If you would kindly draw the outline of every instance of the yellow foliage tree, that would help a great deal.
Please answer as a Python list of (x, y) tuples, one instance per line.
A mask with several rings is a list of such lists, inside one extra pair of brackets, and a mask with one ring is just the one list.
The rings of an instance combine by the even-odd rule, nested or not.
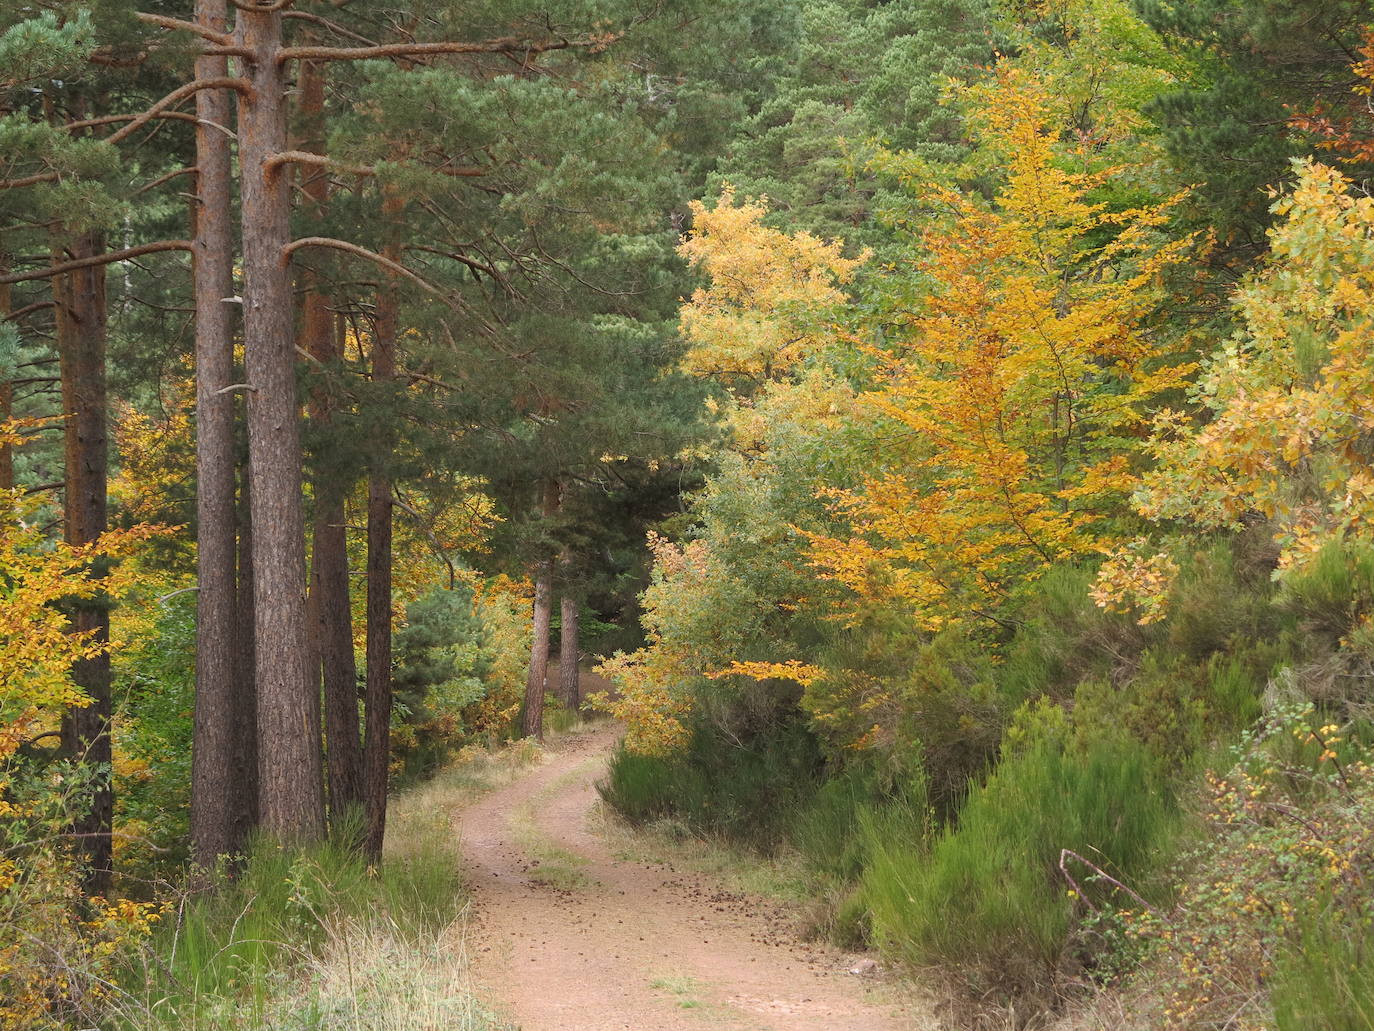
[(1018, 583), (1034, 578), (1054, 561), (1100, 549), (1132, 488), (1131, 457), (1142, 447), (1151, 401), (1184, 383), (1192, 367), (1164, 359), (1146, 325), (1166, 269), (1182, 260), (1192, 241), (1164, 239), (1169, 204), (1113, 211), (1093, 198), (1112, 173), (1068, 170), (1076, 155), (1051, 128), (1053, 99), (1044, 80), (1006, 63), (997, 69), (996, 85), (981, 94), (982, 145), (1005, 166), (1005, 180), (992, 205), (947, 188), (931, 187), (928, 199), (945, 207), (952, 217), (924, 234), (918, 271), (934, 288), (899, 320), (894, 344), (879, 354), (879, 382), (864, 400), (870, 414), (892, 426), (889, 470), (855, 491), (834, 491), (835, 504), (853, 521), (850, 538), (814, 536), (812, 558), (818, 568), (853, 591), (858, 601), (908, 605), (919, 624), (933, 631), (993, 611)]
[[(140, 574), (132, 564), (119, 565), (160, 529), (145, 526), (107, 533), (87, 546), (73, 546), (49, 539), (36, 516), (35, 505), (18, 490), (0, 491), (0, 658), (0, 1029), (44, 1026), (54, 1007), (75, 1007), (108, 993), (118, 947), (144, 936), (159, 912), (156, 906), (124, 901), (89, 900), (95, 918), (84, 923), (76, 917), (77, 878), (73, 862), (58, 845), (70, 815), (64, 794), (81, 788), (81, 778), (54, 776), (36, 781), (21, 778), (17, 754), (26, 743), (55, 730), (64, 712), (90, 703), (69, 677), (72, 664), (113, 647), (86, 634), (72, 634), (61, 605), (72, 598), (121, 597), (133, 589)], [(22, 443), (17, 424), (0, 424), (0, 446)]]
[(764, 226), (767, 198), (737, 203), (733, 187), (725, 186), (713, 210), (698, 202), (691, 203), (694, 231), (680, 243), (679, 253), (709, 278), (709, 285), (697, 289), (680, 311), (680, 327), (690, 346), (683, 360), (683, 370), (696, 375), (733, 376), (755, 383), (783, 378), (792, 372), (803, 358), (825, 347), (834, 337), (827, 313), (845, 301), (844, 287), (869, 255), (845, 259), (840, 242), (827, 243), (805, 232), (789, 234)]
[[(696, 539), (680, 546), (655, 535), (649, 540), (654, 559), (653, 582), (644, 595), (646, 647), (628, 656), (616, 656), (599, 669), (619, 685), (619, 697), (591, 700), (628, 724), (627, 746), (643, 753), (664, 753), (684, 744), (695, 687), (767, 636), (769, 620), (800, 601), (796, 591), (780, 584), (789, 569), (803, 566), (797, 533), (777, 516), (775, 492), (779, 488), (781, 455), (792, 444), (838, 429), (853, 410), (855, 390), (822, 359), (827, 349), (848, 339), (835, 320), (847, 299), (845, 289), (869, 255), (845, 258), (841, 242), (824, 242), (806, 233), (788, 234), (766, 226), (767, 200), (737, 202), (734, 191), (726, 186), (714, 208), (693, 204), (694, 230), (678, 249), (708, 280), (680, 309), (680, 329), (690, 346), (682, 367), (692, 375), (719, 378), (728, 393), (711, 403), (730, 425), (732, 453), (717, 456), (721, 466), (707, 494), (728, 494), (734, 508), (748, 510), (748, 562), (722, 553), (719, 539)], [(810, 484), (787, 485), (807, 494)], [(761, 565), (774, 575), (760, 575)]]
[(1156, 520), (1177, 519), (1208, 528), (1235, 527), (1254, 514), (1273, 521), (1284, 569), (1300, 564), (1330, 540), (1374, 541), (1374, 361), (1374, 201), (1333, 168), (1310, 162), (1300, 164), (1297, 186), (1277, 200), (1272, 210), (1284, 220), (1270, 232), (1271, 256), (1237, 295), (1243, 328), (1206, 367), (1193, 398), (1212, 417), (1199, 427), (1179, 411), (1166, 411), (1157, 418), (1154, 448), (1159, 466), (1145, 476), (1137, 498), (1142, 513)]

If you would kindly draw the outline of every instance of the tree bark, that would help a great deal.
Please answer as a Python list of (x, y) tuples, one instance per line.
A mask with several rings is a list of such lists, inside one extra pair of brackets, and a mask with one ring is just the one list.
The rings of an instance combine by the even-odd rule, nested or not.
[[(551, 556), (537, 563), (534, 573), (535, 593), (533, 608), (533, 635), (521, 730), (523, 737), (533, 737), (543, 741), (543, 713), (549, 651), (549, 638), (552, 604), (552, 585), (554, 562)], [(542, 485), (541, 512), (547, 520), (558, 512), (558, 484), (550, 478)]]
[[(231, 223), (231, 170), (229, 140), (218, 127), (231, 124), (232, 104), (228, 90), (206, 90), (196, 93), (198, 189), (194, 204), (193, 249), (196, 372), (197, 524), (197, 650), (191, 785), (191, 845), (193, 862), (206, 869), (213, 868), (219, 857), (238, 853), (243, 845), (237, 802), (236, 759), (241, 750), (243, 691), (235, 656), (235, 620), (237, 605), (236, 554), (234, 395), (226, 390), (234, 381), (232, 309), (234, 252)], [(196, 22), (212, 31), (223, 32), (227, 24), (226, 0), (196, 0)], [(227, 58), (202, 55), (196, 62), (196, 75), (202, 78), (227, 76)]]
[[(0, 490), (9, 490), (15, 486), (14, 471), (14, 457), (12, 445), (0, 440)], [(0, 424), (13, 418), (13, 383), (7, 379), (0, 383)], [(0, 284), (0, 324), (4, 323), (12, 311), (12, 292), (9, 284)], [(4, 262), (0, 260), (0, 277), (8, 271)]]
[(280, 60), (282, 18), (279, 10), (241, 6), (237, 18), (238, 42), (252, 52), (250, 89), (239, 105), (239, 146), (242, 200), (244, 329), (248, 399), (249, 463), (251, 481), (261, 817), (266, 830), (284, 840), (311, 840), (322, 836), (324, 823), (319, 697), (306, 663), (305, 565), (299, 409), (296, 389), (292, 290), (287, 247), (290, 242), (290, 174), (284, 166), (271, 166), (271, 157), (286, 148), (286, 82)]
[[(367, 830), (364, 850), (375, 860), (381, 857), (386, 825), (392, 695), (392, 544), (393, 516), (392, 483), (388, 470), (391, 440), (384, 438), (369, 478), (368, 503), (366, 670), (364, 769), (364, 793)], [(378, 296), (372, 344), (372, 377), (375, 384), (387, 383), (395, 378), (399, 315), (398, 276), (388, 269)], [(383, 256), (398, 263), (400, 255), (399, 219), (404, 203), (389, 191), (383, 202), (383, 217), (388, 221)]]
[[(336, 822), (363, 799), (363, 759), (360, 739), (357, 682), (350, 604), (345, 509), (345, 478), (330, 470), (316, 476), (312, 555), (312, 591), (315, 637), (322, 670), (330, 820)], [(341, 359), (324, 284), (315, 269), (305, 268), (299, 276), (303, 299), (302, 348), (326, 366)], [(299, 74), (302, 149), (323, 147), (325, 85), (322, 63), (303, 62)], [(304, 167), (302, 188), (307, 216), (322, 223), (330, 201), (327, 170), (308, 166)], [(325, 426), (331, 421), (334, 404), (327, 386), (313, 392), (310, 416)]]
[[(53, 281), (63, 404), (66, 415), (65, 452), (64, 540), (75, 546), (96, 540), (107, 528), (107, 469), (108, 457), (105, 352), (107, 328), (105, 265), (92, 265), (67, 273)], [(63, 752), (95, 770), (89, 808), (74, 823), (73, 828), (82, 858), (84, 886), (88, 894), (106, 895), (111, 884), (113, 799), (111, 781), (111, 673), (108, 653), (74, 663), (71, 674), (75, 683), (90, 699), (90, 704), (70, 710), (61, 723)], [(109, 642), (109, 609), (97, 599), (73, 604), (72, 630), (90, 634), (97, 643)], [(105, 247), (98, 233), (86, 233), (69, 244), (76, 259), (99, 255)]]
[(234, 675), (238, 690), (236, 699), (234, 737), (236, 744), (234, 771), (236, 780), (233, 794), (234, 840), (243, 843), (260, 822), (259, 785), (259, 752), (257, 724), (256, 659), (253, 548), (250, 478), (246, 466), (241, 472), (236, 516), (238, 541), (237, 552), (238, 569), (234, 631), (235, 636)]
[[(579, 659), (579, 600), (565, 589), (561, 599), (560, 617), (561, 621), (559, 676), (559, 696), (565, 708), (572, 712), (577, 712), (581, 706)], [(566, 555), (562, 564), (567, 567)]]

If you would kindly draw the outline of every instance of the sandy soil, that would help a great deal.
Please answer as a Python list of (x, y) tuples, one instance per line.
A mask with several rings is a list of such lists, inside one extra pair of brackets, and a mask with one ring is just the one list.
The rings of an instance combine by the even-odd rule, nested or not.
[(620, 859), (597, 828), (599, 800), (595, 788), (620, 729), (607, 723), (588, 732), (564, 736), (539, 765), (455, 816), (474, 898), (467, 948), (480, 995), (524, 1031), (659, 1031), (716, 1028), (765, 1031), (882, 1031), (937, 1027), (924, 1006), (907, 999), (878, 972), (850, 973), (873, 965), (870, 959), (799, 940), (790, 929), (791, 920), (777, 903), (728, 891), (709, 877), (673, 868), (673, 863)]

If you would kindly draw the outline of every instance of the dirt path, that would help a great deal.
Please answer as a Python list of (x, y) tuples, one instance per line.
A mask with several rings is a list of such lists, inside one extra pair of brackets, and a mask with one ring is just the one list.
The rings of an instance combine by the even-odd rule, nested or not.
[(711, 878), (673, 870), (670, 864), (619, 859), (594, 828), (598, 799), (594, 785), (620, 732), (613, 724), (566, 736), (541, 764), (455, 817), (474, 897), (467, 947), (479, 991), (524, 1031), (658, 1031), (717, 1028), (762, 1031), (885, 1031), (935, 1028), (929, 1016), (897, 1001), (897, 993), (877, 977), (849, 973), (863, 959), (796, 939), (774, 903), (725, 891)]

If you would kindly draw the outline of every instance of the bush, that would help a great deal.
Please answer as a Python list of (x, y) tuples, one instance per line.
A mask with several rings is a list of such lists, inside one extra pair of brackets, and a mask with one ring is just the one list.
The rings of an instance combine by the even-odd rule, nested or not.
[[(873, 835), (871, 862), (863, 880), (876, 940), (889, 952), (909, 962), (960, 964), (975, 987), (1014, 994), (1049, 985), (1066, 963), (1077, 906), (1060, 871), (1061, 850), (1070, 849), (1126, 884), (1138, 884), (1158, 867), (1169, 844), (1178, 816), (1156, 762), (1140, 744), (1117, 734), (1075, 742), (1062, 713), (1049, 707), (1023, 715), (1010, 736), (1009, 754), (984, 785), (972, 792), (955, 825), (948, 828), (925, 850)], [(1098, 887), (1096, 905), (1110, 897), (1110, 888)], [(1090, 868), (1078, 869), (1086, 885)]]
[(485, 679), (492, 665), (483, 624), (474, 607), (473, 593), (466, 585), (458, 584), (454, 589), (435, 589), (406, 607), (407, 623), (397, 630), (395, 643), (396, 667), (394, 675), (393, 757), (400, 763), (402, 783), (427, 775), (443, 765), (468, 740), (463, 711), (481, 701), (486, 692)]
[(794, 717), (771, 730), (742, 739), (729, 736), (715, 725), (702, 721), (693, 724), (686, 750), (663, 757), (639, 755), (622, 747), (613, 755), (607, 777), (598, 787), (603, 798), (632, 824), (664, 819), (677, 819), (697, 834), (716, 835), (746, 846), (770, 852), (784, 840), (793, 816), (818, 788), (822, 766), (818, 745), (800, 718)]
[(1276, 1031), (1368, 1031), (1374, 1027), (1374, 940), (1366, 921), (1349, 924), (1350, 915), (1328, 898), (1327, 905), (1312, 907), (1290, 945), (1280, 953), (1271, 993)]
[(1333, 725), (1310, 706), (1280, 709), (1244, 737), (1225, 776), (1209, 775), (1205, 835), (1174, 875), (1182, 882), (1178, 907), (1168, 913), (1127, 910), (1122, 919), (1135, 942), (1149, 952), (1134, 980), (1146, 990), (1142, 1016), (1154, 1027), (1186, 1029), (1275, 1026), (1282, 1031), (1369, 1031), (1374, 987), (1374, 904), (1367, 887), (1374, 875), (1374, 751), (1356, 728)]

